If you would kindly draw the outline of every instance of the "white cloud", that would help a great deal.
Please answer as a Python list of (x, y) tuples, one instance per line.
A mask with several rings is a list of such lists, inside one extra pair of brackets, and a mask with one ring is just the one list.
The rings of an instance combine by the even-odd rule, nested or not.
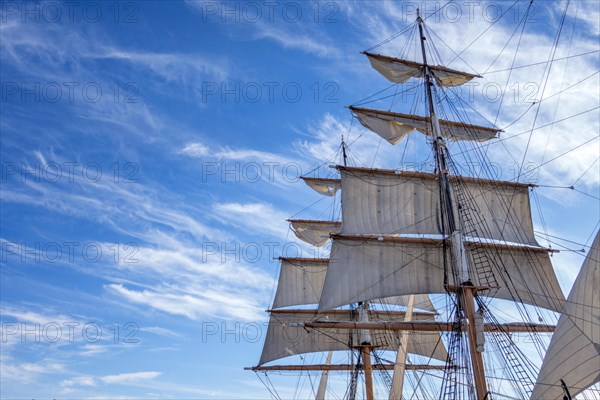
[[(272, 277), (266, 274), (256, 262), (269, 259), (267, 247), (261, 246), (259, 259), (244, 259), (245, 243), (235, 240), (232, 234), (211, 227), (216, 218), (230, 224), (230, 220), (219, 215), (194, 208), (163, 196), (161, 188), (150, 183), (146, 186), (139, 183), (125, 185), (107, 180), (92, 184), (80, 179), (67, 185), (30, 181), (26, 184), (2, 190), (2, 200), (34, 205), (60, 214), (94, 220), (130, 236), (135, 244), (135, 253), (129, 262), (120, 256), (116, 263), (112, 260), (100, 260), (104, 268), (90, 268), (82, 259), (67, 265), (81, 272), (100, 276), (114, 284), (105, 286), (110, 293), (135, 305), (144, 304), (161, 311), (194, 319), (206, 316), (250, 320), (260, 318), (260, 310), (255, 306), (267, 300), (266, 290), (272, 286)], [(103, 248), (103, 254), (113, 254), (113, 243), (95, 242)], [(283, 213), (279, 213), (281, 227), (272, 233), (282, 235), (286, 229)], [(82, 355), (94, 355), (104, 350), (90, 347), (82, 349)], [(141, 291), (128, 289), (124, 284), (144, 287)], [(228, 216), (245, 211), (239, 208), (229, 210)], [(236, 254), (225, 255), (226, 250), (234, 247)], [(261, 209), (247, 209), (244, 215), (251, 213)], [(273, 215), (273, 210), (266, 207), (263, 211)], [(38, 315), (31, 315), (29, 319), (37, 319)]]
[(232, 292), (224, 287), (218, 290), (195, 288), (199, 291), (195, 295), (190, 291), (178, 291), (168, 288), (159, 288), (155, 291), (147, 290), (138, 291), (129, 289), (119, 284), (110, 284), (105, 287), (110, 292), (134, 303), (146, 305), (164, 312), (175, 315), (181, 315), (193, 320), (210, 317), (222, 319), (237, 319), (255, 321), (263, 318), (263, 309), (255, 305), (256, 303), (243, 292)]
[(20, 363), (7, 354), (3, 351), (1, 354), (0, 368), (2, 372), (1, 379), (3, 385), (9, 382), (34, 383), (40, 375), (48, 375), (60, 373), (65, 373), (67, 364), (48, 359), (43, 359), (37, 362), (24, 362)]
[[(65, 75), (65, 64), (73, 64), (71, 71), (75, 71), (83, 76), (88, 71), (84, 63), (88, 60), (107, 60), (124, 61), (134, 66), (146, 69), (171, 83), (186, 85), (207, 79), (224, 80), (229, 73), (228, 61), (225, 57), (210, 55), (140, 51), (122, 49), (93, 37), (85, 36), (66, 25), (25, 24), (11, 21), (0, 30), (0, 44), (6, 56), (4, 62), (9, 62), (23, 71), (40, 77), (44, 76), (55, 79)], [(58, 79), (64, 81), (76, 81), (72, 73), (69, 79)], [(45, 59), (45, 63), (36, 62), (36, 58)]]
[[(202, 212), (187, 206), (183, 201), (176, 206), (174, 202), (158, 183), (151, 182), (147, 185), (137, 182), (128, 183), (120, 182), (105, 176), (97, 183), (83, 177), (81, 169), (84, 165), (79, 165), (74, 172), (75, 181), (69, 182), (65, 179), (58, 183), (31, 180), (13, 185), (6, 185), (0, 195), (1, 200), (38, 206), (63, 215), (74, 216), (109, 224), (112, 228), (135, 237), (157, 243), (155, 233), (148, 224), (153, 223), (172, 232), (189, 234), (198, 239), (225, 237), (225, 233), (214, 229), (199, 221), (197, 217)], [(56, 160), (57, 164), (64, 160)]]
[(217, 215), (224, 220), (233, 225), (247, 228), (247, 233), (257, 232), (270, 234), (279, 238), (284, 239), (288, 236), (289, 229), (286, 220), (288, 216), (287, 214), (274, 208), (273, 205), (265, 203), (221, 203), (215, 205), (213, 208)]
[(184, 145), (178, 152), (191, 157), (200, 158), (205, 158), (221, 160), (240, 161), (254, 161), (260, 163), (271, 163), (275, 166), (292, 163), (299, 163), (299, 160), (295, 160), (290, 158), (286, 155), (254, 149), (244, 148), (236, 148), (228, 146), (212, 149), (200, 142), (191, 142)]
[(105, 345), (93, 344), (86, 344), (82, 346), (81, 347), (81, 351), (78, 353), (82, 356), (94, 356), (105, 353), (109, 350), (109, 346)]
[(327, 113), (320, 120), (317, 125), (309, 128), (309, 134), (312, 140), (316, 138), (317, 142), (311, 141), (296, 142), (296, 146), (300, 153), (313, 159), (322, 161), (331, 160), (332, 162), (341, 163), (340, 143), (343, 134), (348, 141), (347, 133), (349, 132), (349, 125), (339, 120), (331, 114)]
[(268, 25), (259, 23), (254, 25), (256, 29), (254, 38), (259, 39), (268, 39), (272, 40), (286, 48), (304, 51), (308, 53), (312, 53), (320, 57), (339, 57), (341, 53), (333, 44), (328, 44), (332, 40), (321, 33), (323, 32), (300, 32), (289, 29), (282, 29), (272, 24)]
[[(578, 1), (571, 7), (569, 7), (568, 12), (569, 16), (576, 18), (578, 22), (583, 22), (587, 28), (585, 31), (591, 36), (597, 38), (600, 33), (600, 25), (599, 21), (600, 7), (600, 3), (596, 1)], [(557, 2), (554, 5), (558, 12), (562, 12), (561, 3)]]
[(125, 373), (96, 377), (90, 376), (79, 376), (61, 381), (60, 385), (64, 388), (72, 388), (76, 386), (81, 386), (94, 387), (102, 383), (107, 384), (115, 384), (122, 385), (135, 384), (146, 381), (152, 380), (160, 376), (163, 373), (155, 371), (145, 371), (141, 372)]
[(225, 79), (228, 74), (227, 64), (226, 60), (219, 57), (215, 57), (205, 58), (198, 55), (188, 54), (178, 54), (128, 51), (107, 47), (101, 52), (95, 54), (88, 54), (89, 57), (113, 59), (126, 61), (134, 65), (149, 69), (169, 82), (174, 82), (184, 85), (189, 84), (203, 78), (210, 77), (220, 81)]
[(161, 336), (170, 337), (181, 337), (181, 334), (180, 334), (169, 329), (156, 326), (152, 327), (148, 327), (140, 328), (140, 331), (147, 332), (157, 335)]
[[(324, 21), (318, 19), (308, 7), (309, 3), (297, 3), (298, 7), (287, 16), (288, 11), (284, 11), (279, 3), (268, 4), (256, 3), (260, 18), (255, 18), (238, 9), (235, 17), (237, 23), (228, 25), (230, 30), (235, 30), (240, 39), (246, 40), (249, 36), (255, 40), (268, 39), (288, 49), (298, 50), (321, 57), (338, 57), (342, 54), (334, 41), (323, 29), (319, 29), (319, 22)], [(225, 14), (221, 15), (218, 11), (227, 12), (226, 6), (222, 3), (217, 6), (216, 14), (206, 8), (207, 4), (201, 1), (187, 0), (185, 2), (203, 14), (203, 21), (220, 20)], [(327, 10), (323, 10), (323, 18), (330, 16)], [(291, 16), (295, 11), (299, 17)], [(331, 19), (336, 20), (334, 15)], [(229, 17), (233, 17), (230, 12)]]
[(151, 380), (156, 378), (161, 375), (161, 372), (153, 371), (147, 371), (143, 372), (125, 373), (113, 375), (107, 375), (99, 378), (104, 382), (108, 384), (126, 384), (133, 383), (146, 380)]
[(1, 312), (3, 319), (9, 317), (14, 319), (19, 322), (36, 325), (37, 324), (41, 325), (56, 324), (61, 325), (74, 319), (62, 314), (54, 315), (46, 315), (36, 312), (28, 310), (9, 307), (5, 306), (1, 308)]
[(296, 161), (288, 158), (283, 154), (279, 154), (253, 149), (240, 149), (225, 147), (215, 153), (215, 157), (219, 159), (242, 161), (254, 161), (275, 163), (278, 165), (295, 162)]
[(204, 299), (187, 294), (176, 294), (166, 293), (166, 290), (154, 291), (145, 290), (139, 291), (131, 290), (126, 288), (120, 284), (111, 284), (106, 286), (109, 291), (131, 302), (141, 304), (147, 305), (170, 314), (181, 315), (191, 319), (197, 319), (204, 314), (206, 309), (210, 304)]
[(192, 142), (186, 144), (178, 150), (178, 154), (183, 154), (190, 157), (202, 159), (204, 163), (202, 171), (205, 179), (215, 179), (225, 182), (247, 183), (254, 184), (260, 182), (283, 188), (297, 183), (301, 175), (311, 169), (308, 163), (304, 158), (296, 158), (284, 153), (277, 153), (249, 148), (239, 148), (224, 146), (211, 148), (199, 142)]
[(328, 164), (343, 164), (341, 146), (341, 136), (343, 135), (347, 146), (348, 164), (352, 166), (398, 168), (398, 148), (390, 145), (374, 133), (363, 128), (357, 120), (345, 122), (327, 112), (322, 118), (308, 128), (305, 134), (310, 139), (294, 142), (296, 152), (314, 162), (318, 162), (323, 165), (322, 173), (334, 174), (334, 170), (328, 168)]
[(70, 379), (64, 380), (59, 384), (63, 387), (82, 386), (95, 386), (97, 385), (97, 381), (93, 377), (85, 376), (82, 376), (78, 377), (74, 377)]
[(187, 143), (180, 151), (180, 153), (193, 157), (200, 157), (205, 156), (209, 154), (209, 148), (203, 144), (198, 142), (193, 142), (191, 143)]

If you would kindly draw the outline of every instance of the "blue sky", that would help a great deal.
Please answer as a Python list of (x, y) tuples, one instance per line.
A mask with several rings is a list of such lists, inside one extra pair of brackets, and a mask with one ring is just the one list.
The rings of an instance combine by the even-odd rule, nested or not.
[[(429, 157), (423, 141), (414, 138), (404, 151), (404, 166), (399, 161), (403, 146), (393, 147), (363, 129), (344, 107), (391, 86), (359, 52), (401, 31), (414, 21), (416, 5), (431, 15), (442, 2), (226, 2), (6, 2), (2, 3), (0, 36), (2, 93), (1, 104), (1, 306), (2, 318), (1, 397), (6, 398), (265, 398), (269, 394), (253, 373), (242, 370), (258, 361), (266, 310), (272, 300), (277, 268), (274, 256), (323, 254), (295, 240), (285, 220), (294, 215), (303, 218), (331, 218), (333, 203), (314, 194), (297, 177), (319, 167), (320, 177), (334, 175), (327, 163), (339, 162), (338, 148), (341, 134), (347, 138), (354, 165), (394, 168), (424, 163)], [(504, 129), (505, 140), (489, 147), (488, 155), (505, 180), (515, 179), (515, 165), (525, 161), (530, 172), (520, 179), (550, 186), (575, 186), (576, 190), (540, 187), (533, 190), (535, 230), (575, 243), (540, 236), (540, 244), (576, 250), (589, 243), (599, 223), (598, 59), (599, 3), (594, 1), (571, 2), (554, 58), (574, 57), (554, 62), (546, 80), (546, 64), (502, 72), (496, 70), (548, 61), (565, 2), (536, 1), (523, 34), (522, 47), (513, 62), (517, 39), (508, 40), (526, 11), (528, 2), (518, 2), (502, 19), (486, 30), (512, 2), (456, 2), (426, 20), (447, 46), (436, 44), (445, 63), (464, 50), (451, 67), (485, 73), (465, 101), (481, 113), (480, 117)], [(554, 257), (557, 273), (567, 293), (584, 257), (567, 250)], [(404, 47), (405, 35), (373, 51), (394, 55)], [(412, 102), (396, 98), (393, 110), (406, 111)], [(390, 98), (368, 106), (390, 108)], [(500, 103), (497, 90), (507, 93)], [(282, 393), (294, 394), (292, 385)]]

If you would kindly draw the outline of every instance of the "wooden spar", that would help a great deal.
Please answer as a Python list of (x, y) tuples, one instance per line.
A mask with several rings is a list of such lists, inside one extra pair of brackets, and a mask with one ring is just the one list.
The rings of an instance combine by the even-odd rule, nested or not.
[(341, 180), (339, 179), (323, 178), (319, 178), (307, 177), (301, 176), (300, 178), (304, 180), (305, 181), (319, 182), (332, 184), (336, 184), (340, 183)]
[(371, 350), (371, 346), (364, 346), (362, 349), (362, 353), (364, 364), (365, 376), (366, 396), (366, 400), (374, 400), (373, 384), (372, 375), (371, 355), (370, 354)]
[[(332, 239), (360, 241), (360, 242), (371, 241), (412, 244), (433, 245), (437, 246), (444, 243), (449, 244), (450, 242), (448, 239), (441, 237), (439, 239), (414, 237), (407, 237), (388, 235), (379, 235), (365, 234), (357, 235), (333, 233), (329, 235)], [(465, 240), (464, 245), (469, 248), (480, 248), (504, 250), (524, 251), (540, 253), (557, 253), (561, 251), (553, 249), (540, 247), (514, 245), (501, 243), (476, 242)], [(495, 287), (482, 287), (478, 290), (492, 289)]]
[[(409, 332), (403, 332), (401, 335), (400, 342), (394, 366), (394, 372), (389, 396), (389, 400), (402, 399), (403, 385), (406, 367), (407, 351)], [(404, 322), (411, 322), (412, 318), (414, 303), (414, 295), (410, 295), (408, 299)]]
[[(264, 366), (260, 366), (245, 368), (246, 370), (261, 371), (353, 371), (356, 367), (356, 365), (350, 364), (312, 364), (310, 365), (284, 365)], [(444, 365), (412, 364), (405, 365), (405, 370), (444, 370), (449, 367)], [(371, 364), (371, 370), (394, 370), (394, 364)], [(364, 364), (360, 364), (358, 369), (364, 369)]]
[(329, 226), (332, 225), (336, 225), (338, 228), (342, 226), (340, 221), (334, 221), (318, 220), (298, 219), (288, 219), (287, 222), (294, 222), (307, 223), (325, 225)]
[[(434, 181), (438, 179), (438, 175), (433, 173), (413, 171), (401, 171), (388, 169), (357, 167), (338, 166), (335, 167), (340, 171), (345, 171), (351, 173), (362, 173), (379, 174), (404, 177), (409, 178), (415, 178), (425, 180)], [(506, 187), (523, 188), (538, 187), (534, 184), (508, 181), (501, 181), (490, 179), (454, 175), (449, 177), (450, 182), (460, 182), (480, 184), (483, 185), (488, 184), (497, 187)], [(378, 110), (377, 112), (385, 115), (386, 113)]]
[[(326, 369), (324, 370), (323, 370), (319, 385), (315, 399), (318, 400), (325, 400), (325, 395), (327, 386), (328, 374), (328, 370)], [(331, 351), (330, 351), (327, 356), (326, 363), (327, 366), (331, 365), (331, 361), (333, 352)]]
[[(427, 321), (417, 322), (353, 322), (340, 322), (316, 321), (314, 322), (307, 322), (298, 324), (297, 326), (309, 328), (322, 329), (336, 328), (341, 329), (381, 330), (400, 331), (419, 331), (424, 332), (453, 331), (453, 324), (449, 322), (431, 322)], [(495, 325), (487, 324), (484, 326), (486, 332), (526, 333), (530, 332), (545, 333), (554, 332), (556, 325), (550, 325), (527, 323), (508, 323)]]
[[(265, 311), (274, 314), (288, 315), (314, 313), (315, 316), (322, 315), (340, 318), (348, 318), (352, 315), (352, 310), (345, 310), (341, 309), (333, 310), (329, 310), (321, 312), (315, 309), (268, 309)], [(403, 311), (382, 310), (369, 310), (370, 315), (375, 316), (380, 316), (394, 318), (404, 318), (407, 312)], [(429, 312), (424, 312), (418, 311), (413, 313), (413, 317), (427, 318), (434, 318), (437, 313)]]
[(478, 400), (485, 400), (488, 394), (483, 357), (483, 353), (477, 350), (477, 329), (475, 321), (474, 294), (474, 289), (464, 284), (462, 293), (462, 297), (467, 318), (469, 322), (468, 326), (469, 346), (475, 382), (475, 387)]

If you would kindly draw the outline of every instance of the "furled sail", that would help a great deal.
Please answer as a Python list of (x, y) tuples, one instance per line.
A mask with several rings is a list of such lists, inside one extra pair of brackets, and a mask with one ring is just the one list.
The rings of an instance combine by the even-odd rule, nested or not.
[[(311, 310), (294, 310), (294, 312), (282, 312), (272, 313), (270, 319), (264, 346), (259, 365), (288, 356), (315, 352), (336, 351), (347, 351), (350, 346), (359, 346), (358, 334), (355, 330), (343, 329), (307, 329), (293, 325), (307, 321), (350, 321), (353, 317), (353, 310), (336, 310), (331, 313), (319, 314)], [(408, 345), (408, 352), (445, 361), (447, 354), (438, 332), (411, 332)], [(376, 330), (371, 332), (371, 344), (379, 349), (396, 351), (399, 343), (398, 332)], [(384, 321), (403, 320), (402, 313), (395, 312), (369, 311), (369, 321)], [(413, 320), (428, 321), (433, 320), (433, 316), (415, 314)]]
[(335, 221), (304, 220), (288, 220), (291, 224), (293, 231), (298, 238), (314, 246), (321, 247), (325, 245), (329, 239), (331, 233), (338, 233), (341, 226), (341, 222)]
[(544, 359), (531, 399), (542, 399), (557, 400), (562, 399), (564, 394), (560, 380), (564, 381), (572, 397), (580, 393), (593, 384), (600, 382), (600, 231), (596, 237), (571, 290)]
[[(423, 64), (412, 61), (372, 53), (364, 52), (368, 57), (372, 67), (379, 72), (390, 81), (396, 83), (403, 83), (412, 78), (424, 77)], [(428, 66), (439, 86), (459, 86), (464, 84), (475, 78), (481, 78), (481, 75), (472, 74), (452, 69), (442, 66)]]
[[(272, 309), (298, 305), (318, 304), (320, 299), (322, 290), (326, 275), (329, 259), (299, 258), (281, 258), (281, 265), (278, 284)], [(435, 312), (436, 310), (428, 295), (415, 295), (414, 308)], [(376, 303), (380, 303), (388, 305), (394, 305), (407, 306), (407, 298), (404, 296), (395, 296), (390, 298), (375, 300)]]
[[(344, 305), (372, 299), (399, 295), (445, 293), (444, 283), (443, 252), (441, 240), (410, 238), (366, 236), (350, 236), (338, 235), (334, 237), (329, 265), (318, 310), (328, 310)], [(472, 243), (465, 243), (468, 257), (472, 257), (473, 249), (478, 247), (489, 253), (490, 264), (499, 287), (489, 293), (497, 298), (522, 302), (557, 311), (561, 310), (564, 303), (564, 298), (554, 272), (546, 249), (521, 246), (512, 246), (496, 244)], [(480, 282), (474, 273), (470, 280), (477, 286), (485, 286), (485, 282)], [(461, 282), (449, 273), (449, 285), (459, 285)], [(486, 296), (487, 290), (479, 293)]]
[[(351, 110), (363, 126), (379, 135), (393, 145), (397, 144), (408, 134), (415, 130), (425, 135), (432, 136), (431, 119), (427, 117), (370, 109), (354, 107), (350, 107)], [(439, 119), (442, 136), (450, 140), (486, 141), (498, 137), (499, 129), (491, 128)]]
[(340, 187), (340, 179), (318, 178), (301, 177), (307, 185), (317, 192), (323, 195), (330, 196), (334, 196)]
[[(439, 219), (439, 193), (437, 175), (428, 173), (344, 167), (339, 166), (342, 179), (342, 234), (373, 234), (377, 235), (408, 234), (440, 234)], [(467, 203), (461, 203), (458, 198), (453, 199), (456, 215), (459, 207), (473, 215), (477, 215), (481, 223), (477, 233), (479, 237), (535, 246), (538, 245), (534, 233), (529, 200), (529, 185), (525, 184), (455, 176), (450, 178), (453, 185), (460, 185)]]

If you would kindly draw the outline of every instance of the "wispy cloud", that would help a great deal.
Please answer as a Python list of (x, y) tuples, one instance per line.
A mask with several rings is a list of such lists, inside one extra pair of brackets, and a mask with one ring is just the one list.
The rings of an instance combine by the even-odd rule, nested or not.
[(107, 375), (98, 377), (86, 376), (78, 376), (64, 380), (60, 384), (62, 388), (70, 388), (76, 386), (96, 386), (102, 383), (107, 384), (114, 384), (123, 385), (132, 384), (155, 379), (161, 375), (161, 372), (153, 371), (142, 371), (144, 372), (121, 373), (122, 374)]
[[(124, 185), (108, 180), (92, 184), (81, 179), (64, 185), (33, 181), (17, 186), (9, 185), (2, 192), (3, 201), (36, 206), (57, 214), (97, 221), (133, 239), (135, 253), (130, 260), (102, 260), (103, 269), (80, 260), (69, 265), (80, 272), (102, 277), (112, 283), (105, 286), (108, 293), (135, 305), (145, 305), (170, 314), (196, 319), (205, 316), (250, 320), (260, 318), (258, 302), (273, 280), (261, 270), (255, 259), (243, 260), (242, 239), (235, 239), (234, 235), (213, 227), (217, 219), (228, 225), (231, 220), (174, 201), (168, 197), (162, 200), (160, 185), (135, 183)], [(97, 245), (110, 255), (112, 244), (98, 241)], [(245, 209), (245, 216), (249, 217), (253, 212), (261, 210)], [(227, 255), (227, 250), (232, 248), (237, 253)], [(145, 288), (141, 290), (132, 289), (130, 285)], [(282, 236), (283, 228), (273, 233)], [(32, 314), (33, 320), (40, 317)], [(272, 208), (264, 211), (272, 213)]]
[(205, 145), (201, 143), (197, 142), (192, 142), (184, 145), (179, 152), (182, 154), (193, 157), (200, 157), (205, 156), (209, 154), (209, 148)]
[[(82, 33), (77, 24), (31, 24), (9, 19), (0, 32), (0, 46), (3, 56), (3, 81), (10, 85), (39, 85), (42, 89), (48, 85), (55, 85), (62, 91), (58, 102), (50, 102), (56, 113), (68, 113), (70, 123), (67, 129), (93, 136), (102, 131), (112, 132), (117, 146), (123, 146), (127, 141), (115, 133), (125, 131), (136, 134), (138, 141), (166, 143), (165, 132), (172, 136), (174, 132), (187, 129), (178, 120), (174, 120), (160, 109), (156, 100), (172, 96), (201, 108), (206, 106), (200, 100), (203, 81), (223, 81), (229, 77), (233, 70), (226, 56), (198, 53), (163, 52), (126, 48), (101, 35)], [(50, 143), (57, 142), (57, 146), (64, 146), (62, 120), (58, 121), (40, 132)], [(23, 118), (17, 125), (18, 113), (13, 111), (2, 119), (3, 128), (23, 129)], [(6, 106), (18, 111), (27, 106), (26, 102), (7, 102)], [(90, 97), (82, 89), (91, 85)]]
[(186, 85), (196, 81), (201, 81), (203, 77), (208, 77), (218, 80), (225, 80), (230, 70), (228, 66), (228, 61), (222, 57), (206, 57), (192, 54), (158, 53), (134, 51), (130, 51), (114, 48), (104, 48), (104, 50), (94, 55), (90, 54), (89, 57), (94, 57), (100, 59), (122, 60), (135, 66), (144, 68), (149, 70), (171, 83), (178, 83), (182, 85)]
[[(120, 182), (105, 176), (98, 182), (85, 178), (81, 169), (84, 165), (80, 165), (74, 169), (73, 179), (63, 179), (59, 182), (32, 179), (25, 182), (17, 180), (6, 185), (0, 196), (3, 201), (21, 203), (39, 207), (62, 214), (107, 223), (117, 230), (139, 238), (153, 242), (153, 230), (143, 223), (139, 226), (136, 222), (149, 222), (168, 228), (172, 232), (184, 232), (200, 239), (212, 237), (223, 237), (227, 235), (200, 222), (192, 214), (195, 210), (183, 211), (190, 208), (181, 204), (178, 211), (168, 197), (160, 200), (161, 186), (155, 182), (145, 185), (139, 182)], [(68, 161), (56, 160), (60, 164)], [(125, 220), (131, 224), (124, 224)]]
[[(0, 31), (0, 45), (6, 57), (3, 62), (18, 68), (24, 73), (59, 81), (63, 78), (72, 81), (82, 78), (90, 78), (93, 71), (85, 63), (91, 61), (111, 60), (126, 62), (132, 66), (150, 71), (170, 83), (189, 85), (207, 78), (219, 80), (225, 79), (231, 71), (227, 59), (221, 56), (209, 55), (143, 51), (120, 48), (106, 41), (84, 35), (76, 30), (76, 25), (71, 26), (55, 24), (48, 25), (40, 24), (26, 24), (9, 20)], [(42, 66), (35, 59), (43, 59), (49, 61)]]
[(214, 206), (214, 210), (220, 218), (235, 226), (242, 226), (247, 228), (252, 232), (268, 233), (283, 240), (286, 237), (289, 230), (286, 222), (287, 214), (275, 209), (272, 205), (264, 203), (221, 203)]
[(124, 373), (113, 375), (107, 375), (99, 378), (104, 382), (111, 384), (117, 383), (118, 384), (137, 382), (141, 380), (147, 380), (154, 379), (161, 375), (161, 372), (153, 371), (147, 371), (143, 372)]
[(285, 48), (311, 53), (323, 58), (327, 57), (334, 58), (338, 58), (341, 54), (340, 50), (334, 46), (331, 39), (325, 36), (322, 31), (312, 33), (304, 31), (297, 26), (292, 29), (283, 29), (277, 26), (259, 23), (252, 26), (255, 28), (254, 39), (269, 39), (281, 45)]
[[(237, 23), (229, 29), (233, 28), (238, 32), (240, 40), (247, 40), (248, 36), (255, 40), (268, 39), (288, 49), (296, 50), (322, 57), (337, 58), (342, 54), (333, 40), (322, 27), (322, 21), (328, 15), (327, 10), (323, 11), (324, 16), (319, 18), (319, 11), (312, 10), (307, 7), (308, 3), (296, 3), (293, 12), (279, 7), (279, 3), (268, 4), (256, 3), (261, 18), (246, 16), (242, 10), (235, 10)], [(218, 20), (222, 18), (227, 9), (224, 4), (215, 4), (217, 10), (209, 10), (211, 5), (207, 6), (205, 2), (193, 0), (186, 0), (187, 3), (201, 13), (204, 20), (214, 19)], [(330, 19), (335, 22), (335, 17)]]
[(276, 165), (294, 163), (298, 163), (302, 160), (290, 158), (288, 155), (249, 148), (238, 148), (230, 146), (218, 146), (212, 148), (201, 142), (196, 141), (184, 144), (178, 152), (187, 156), (198, 158), (218, 160), (241, 161), (251, 161), (275, 163)]
[(397, 168), (398, 164), (397, 157), (397, 148), (391, 146), (375, 134), (362, 127), (358, 121), (354, 120), (349, 116), (344, 120), (327, 112), (319, 120), (308, 126), (306, 130), (299, 133), (308, 138), (294, 142), (295, 151), (299, 154), (313, 162), (320, 162), (323, 167), (320, 172), (331, 174), (329, 164), (343, 164), (341, 145), (342, 134), (344, 136), (344, 140), (349, 149), (347, 153), (350, 165), (363, 166), (372, 166), (388, 168)]
[(56, 323), (61, 324), (68, 321), (72, 321), (73, 319), (63, 314), (57, 314), (53, 315), (49, 314), (44, 314), (26, 309), (3, 306), (1, 312), (4, 319), (9, 318), (25, 323), (45, 325), (52, 323)]
[(12, 357), (3, 355), (0, 367), (2, 370), (2, 382), (11, 382), (32, 383), (36, 381), (40, 375), (51, 375), (59, 373), (64, 373), (66, 370), (66, 364), (52, 360), (45, 359), (35, 363), (29, 362), (19, 363), (12, 359)]
[(151, 326), (153, 327), (147, 327), (141, 328), (141, 331), (146, 332), (148, 332), (156, 335), (168, 337), (180, 337), (182, 336), (178, 333), (166, 328), (155, 326)]
[(59, 384), (63, 387), (82, 386), (96, 386), (98, 382), (95, 378), (87, 376), (81, 376), (79, 377), (74, 377), (70, 379), (64, 380)]
[(189, 287), (185, 290), (177, 291), (172, 288), (159, 288), (155, 291), (145, 290), (131, 290), (119, 284), (110, 284), (105, 288), (110, 292), (128, 301), (142, 305), (146, 305), (169, 314), (184, 316), (193, 320), (209, 317), (223, 319), (233, 318), (251, 321), (259, 320), (263, 317), (261, 308), (259, 307), (242, 293), (237, 293), (212, 290), (206, 290), (198, 294), (193, 294)]

